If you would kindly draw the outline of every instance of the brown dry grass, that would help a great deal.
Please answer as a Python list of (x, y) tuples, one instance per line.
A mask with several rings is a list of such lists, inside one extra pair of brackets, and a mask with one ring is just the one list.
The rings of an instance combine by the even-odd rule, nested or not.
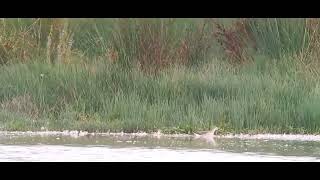
[(228, 27), (219, 22), (215, 20), (212, 22), (214, 23), (216, 27), (216, 31), (214, 33), (215, 38), (216, 38), (223, 50), (225, 54), (232, 62), (237, 63), (243, 63), (249, 60), (252, 60), (252, 57), (248, 50), (250, 48), (254, 48), (255, 50), (255, 40), (254, 40), (252, 35), (248, 29), (247, 19), (239, 19), (235, 21), (229, 26)]
[(36, 31), (35, 28), (38, 21), (38, 19), (35, 19), (33, 23), (30, 26), (21, 28), (15, 28), (5, 20), (4, 19), (0, 25), (0, 65), (2, 64), (6, 64), (12, 61), (17, 60), (24, 62), (26, 61), (35, 55), (35, 49), (37, 49), (39, 45), (39, 41), (38, 39), (33, 32)]
[(319, 72), (320, 66), (320, 61), (318, 57), (320, 56), (320, 28), (319, 30), (320, 24), (320, 19), (316, 18), (307, 18), (306, 21), (306, 31), (308, 32), (309, 36), (310, 37), (306, 37), (309, 41), (306, 47), (300, 54), (298, 59), (300, 60), (300, 66), (298, 67), (300, 71), (307, 75), (309, 77), (316, 78), (320, 77), (320, 70)]
[(140, 19), (135, 21), (131, 21), (128, 19), (122, 19), (117, 22), (113, 40), (111, 44), (111, 47), (107, 53), (108, 59), (112, 62), (116, 62), (126, 61), (129, 59), (130, 62), (121, 63), (126, 65), (129, 63), (136, 65), (144, 72), (150, 74), (155, 74), (162, 70), (175, 64), (190, 66), (203, 61), (213, 43), (214, 39), (211, 32), (206, 29), (209, 28), (209, 21), (200, 22), (195, 28), (191, 26), (186, 29), (181, 29), (181, 33), (177, 35), (172, 28), (176, 28), (174, 23), (176, 23), (174, 19), (159, 19), (155, 20), (149, 19)]

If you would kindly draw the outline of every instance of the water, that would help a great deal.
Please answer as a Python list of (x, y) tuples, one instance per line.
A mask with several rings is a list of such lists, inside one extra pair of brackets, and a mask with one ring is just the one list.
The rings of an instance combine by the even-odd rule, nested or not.
[(0, 161), (57, 161), (61, 162), (70, 161), (70, 162), (83, 161), (126, 162), (145, 162), (154, 161), (158, 162), (162, 161), (195, 162), (236, 162), (234, 161), (248, 162), (263, 161), (261, 162), (276, 161), (320, 161), (320, 142), (316, 141), (280, 140), (262, 140), (227, 138), (217, 138), (210, 142), (200, 139), (195, 139), (191, 137), (179, 138), (173, 138), (164, 137), (158, 138), (152, 137), (122, 136), (90, 136), (74, 137), (58, 135), (43, 136), (35, 135), (30, 136), (9, 134), (0, 134)]

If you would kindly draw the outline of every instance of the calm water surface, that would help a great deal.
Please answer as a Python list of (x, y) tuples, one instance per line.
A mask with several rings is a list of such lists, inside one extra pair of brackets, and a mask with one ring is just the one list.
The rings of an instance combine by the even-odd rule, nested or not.
[(217, 138), (210, 142), (199, 139), (187, 138), (164, 138), (144, 137), (122, 136), (85, 136), (76, 138), (68, 136), (25, 136), (9, 134), (0, 136), (0, 161), (59, 161), (63, 162), (68, 161), (87, 161), (122, 162), (139, 161), (143, 162), (154, 161), (169, 161), (188, 162), (192, 161), (201, 162), (207, 161), (214, 162), (219, 162), (250, 161), (248, 162), (260, 161), (264, 162), (271, 161), (320, 161), (320, 142), (302, 141), (259, 140), (252, 140), (230, 139)]

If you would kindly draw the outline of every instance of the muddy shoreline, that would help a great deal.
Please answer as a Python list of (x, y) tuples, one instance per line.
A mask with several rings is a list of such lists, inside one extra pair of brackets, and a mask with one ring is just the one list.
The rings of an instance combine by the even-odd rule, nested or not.
[(160, 137), (167, 138), (203, 138), (208, 139), (208, 138), (212, 139), (221, 138), (228, 138), (248, 140), (284, 140), (307, 141), (320, 141), (320, 135), (315, 135), (293, 134), (251, 134), (253, 135), (247, 134), (236, 134), (214, 135), (209, 135), (187, 134), (164, 134), (159, 131), (158, 132), (150, 133), (141, 132), (137, 133), (114, 133), (110, 132), (104, 133), (91, 133), (84, 131), (24, 131), (26, 132), (18, 131), (0, 131), (0, 136), (67, 136), (76, 138), (86, 136), (98, 136), (121, 137), (147, 137), (162, 138)]

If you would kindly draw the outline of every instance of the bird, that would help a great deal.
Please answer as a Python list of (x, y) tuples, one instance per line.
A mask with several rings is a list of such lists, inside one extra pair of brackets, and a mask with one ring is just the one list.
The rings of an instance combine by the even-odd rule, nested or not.
[(160, 130), (157, 131), (157, 132), (153, 134), (153, 136), (158, 138), (159, 140), (161, 136), (162, 135)]
[(194, 133), (195, 137), (195, 139), (201, 139), (205, 140), (210, 143), (214, 143), (215, 145), (215, 142), (213, 138), (217, 133), (218, 128), (216, 127), (210, 131), (206, 131), (198, 132), (201, 134)]

